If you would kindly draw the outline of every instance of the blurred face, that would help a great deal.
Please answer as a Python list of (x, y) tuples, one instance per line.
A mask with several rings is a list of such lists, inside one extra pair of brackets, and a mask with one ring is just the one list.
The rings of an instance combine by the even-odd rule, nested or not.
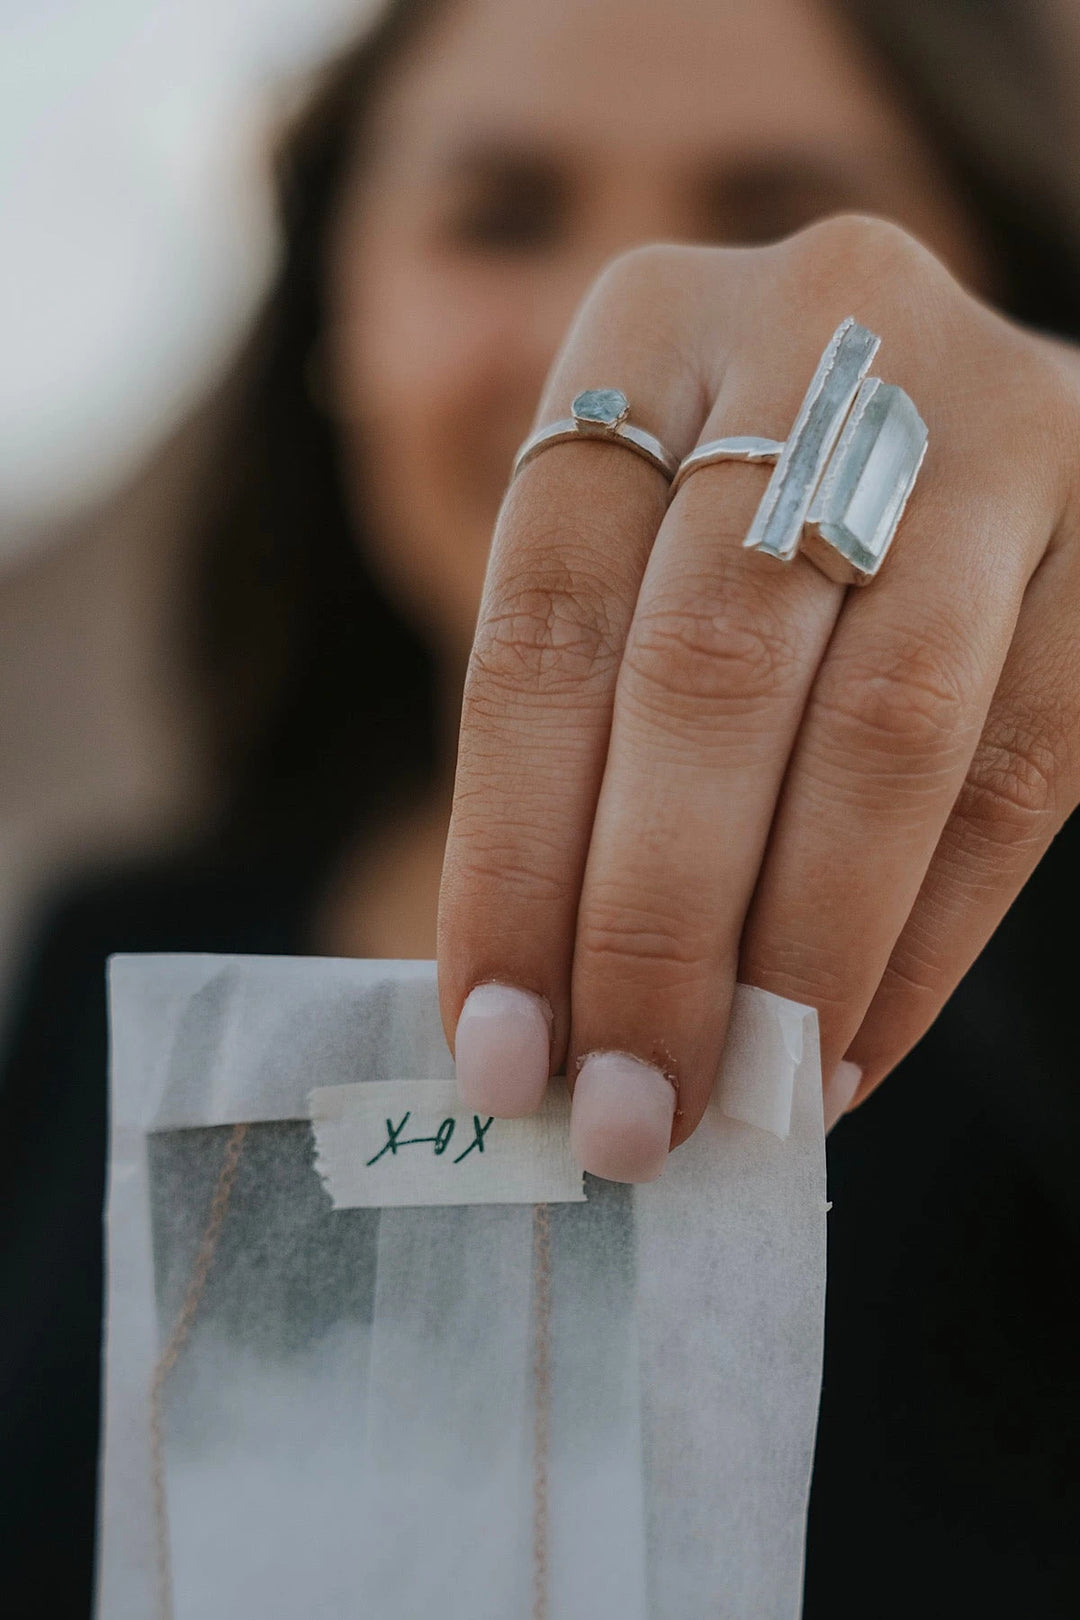
[(919, 132), (893, 102), (854, 40), (820, 0), (518, 0), (450, 0), (404, 62), (377, 105), (364, 163), (346, 196), (331, 248), (328, 361), (347, 464), (376, 566), (410, 617), (424, 627), (449, 665), (462, 667), (471, 639), (492, 528), (515, 448), (526, 434), (545, 373), (579, 300), (605, 261), (630, 246), (652, 241), (759, 243), (784, 235), (824, 214), (850, 209), (893, 218), (922, 239), (970, 285), (980, 278), (976, 244)]

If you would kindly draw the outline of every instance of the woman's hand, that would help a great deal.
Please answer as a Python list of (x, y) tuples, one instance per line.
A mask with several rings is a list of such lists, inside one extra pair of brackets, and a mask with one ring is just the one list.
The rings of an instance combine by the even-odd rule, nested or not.
[(787, 566), (741, 546), (770, 469), (732, 462), (695, 472), (670, 504), (664, 476), (620, 445), (569, 442), (543, 451), (515, 479), (499, 519), (466, 688), (455, 801), (443, 880), (439, 947), (442, 1009), (467, 1100), (495, 1114), (530, 1113), (563, 1062), (575, 1085), (572, 1140), (584, 1168), (622, 1180), (650, 1179), (699, 1122), (712, 1087), (736, 977), (818, 1008), (828, 1117), (873, 1089), (928, 1027), (1080, 797), (1080, 366), (1073, 351), (1017, 329), (965, 293), (924, 249), (891, 225), (845, 217), (763, 250), (645, 248), (616, 261), (594, 287), (551, 374), (536, 420), (552, 422), (584, 388), (616, 386), (632, 401), (633, 419), (681, 457), (701, 441), (738, 433), (784, 439), (826, 341), (847, 314), (883, 337), (874, 370), (908, 391), (929, 429), (929, 454), (882, 574), (864, 591), (844, 592), (799, 555)]

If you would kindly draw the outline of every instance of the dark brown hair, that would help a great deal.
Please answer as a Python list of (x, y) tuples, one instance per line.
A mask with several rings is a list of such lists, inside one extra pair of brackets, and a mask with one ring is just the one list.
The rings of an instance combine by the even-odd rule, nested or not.
[(213, 765), (225, 788), (216, 839), (232, 854), (320, 862), (331, 856), (342, 838), (408, 793), (422, 791), (435, 763), (435, 671), (429, 648), (385, 594), (367, 564), (365, 543), (344, 494), (335, 429), (318, 402), (311, 375), (322, 329), (326, 242), (343, 182), (363, 152), (365, 116), (380, 85), (433, 13), (448, 0), (393, 0), (372, 32), (331, 67), (280, 149), (276, 174), (283, 251), (277, 278), (226, 394), (227, 426), (211, 472), (205, 525), (197, 558), (193, 611), (194, 655)]
[[(213, 753), (226, 788), (216, 839), (228, 850), (318, 864), (331, 857), (341, 841), (408, 794), (421, 792), (436, 768), (435, 670), (427, 645), (386, 596), (366, 563), (364, 539), (344, 498), (334, 431), (312, 395), (311, 366), (321, 333), (325, 241), (343, 179), (363, 150), (365, 116), (377, 90), (419, 32), (450, 0), (392, 0), (372, 32), (330, 70), (282, 149), (278, 175), (283, 248), (280, 272), (236, 377), (198, 561), (194, 648)], [(1005, 307), (1018, 318), (1065, 335), (1080, 335), (1080, 257), (1069, 232), (1048, 88), (1051, 79), (1031, 0), (842, 0), (842, 7), (937, 144), (988, 246)]]

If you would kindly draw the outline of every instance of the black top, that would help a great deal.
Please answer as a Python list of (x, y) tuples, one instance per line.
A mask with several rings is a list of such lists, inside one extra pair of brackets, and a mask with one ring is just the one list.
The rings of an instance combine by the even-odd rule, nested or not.
[[(1073, 820), (933, 1030), (885, 1087), (829, 1138), (829, 1264), (825, 1380), (810, 1518), (805, 1612), (806, 1620), (1061, 1617), (1080, 1614), (1080, 1198), (1080, 1089), (1072, 1018), (1078, 1010), (1071, 929), (1080, 892), (1080, 818)], [(105, 958), (114, 951), (306, 952), (312, 885), (302, 877), (190, 862), (128, 873), (84, 888), (54, 912), (19, 1000), (0, 1097), (0, 1613), (85, 1619), (90, 1610), (97, 1436), (106, 1098)]]

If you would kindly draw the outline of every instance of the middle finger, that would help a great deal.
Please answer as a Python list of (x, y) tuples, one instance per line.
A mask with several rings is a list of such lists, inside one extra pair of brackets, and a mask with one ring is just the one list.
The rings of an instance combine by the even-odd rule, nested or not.
[[(767, 467), (728, 463), (700, 470), (683, 484), (662, 524), (645, 573), (619, 674), (612, 731), (582, 892), (573, 965), (571, 1069), (576, 1068), (572, 1131), (576, 1156), (592, 1172), (635, 1182), (660, 1174), (670, 1142), (651, 1122), (646, 1102), (663, 1078), (677, 1090), (672, 1146), (696, 1128), (711, 1093), (735, 981), (740, 937), (789, 756), (807, 698), (842, 602), (844, 591), (799, 557), (788, 568), (742, 545), (768, 476)], [(783, 439), (833, 325), (820, 313), (804, 323), (800, 338), (745, 327), (701, 439), (747, 434)]]

